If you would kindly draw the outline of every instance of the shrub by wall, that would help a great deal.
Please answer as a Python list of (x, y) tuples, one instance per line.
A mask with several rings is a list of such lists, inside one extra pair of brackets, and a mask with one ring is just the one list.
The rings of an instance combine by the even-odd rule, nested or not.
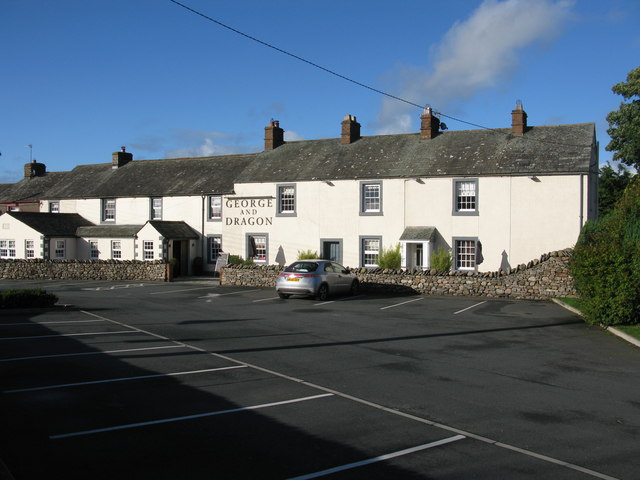
[[(352, 269), (361, 283), (361, 291), (388, 293), (410, 293), (441, 296), (460, 296), (541, 300), (557, 297), (568, 297), (577, 295), (568, 268), (568, 263), (572, 251), (568, 249), (543, 255), (539, 258), (506, 272), (488, 272), (484, 273), (466, 272), (456, 272), (438, 273), (435, 269), (430, 271), (417, 271), (378, 269)], [(222, 269), (220, 285), (271, 287), (275, 287), (275, 281), (283, 266), (230, 265)]]

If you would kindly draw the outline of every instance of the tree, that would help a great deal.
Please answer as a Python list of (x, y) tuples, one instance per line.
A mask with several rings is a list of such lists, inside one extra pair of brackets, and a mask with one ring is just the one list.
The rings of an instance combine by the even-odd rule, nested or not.
[(609, 163), (599, 169), (599, 182), (598, 191), (599, 203), (598, 208), (599, 218), (611, 212), (618, 201), (621, 197), (625, 189), (633, 176), (629, 170), (621, 164), (617, 164), (617, 170)]
[(606, 118), (609, 124), (607, 132), (611, 139), (610, 143), (606, 146), (606, 151), (614, 151), (613, 160), (619, 161), (640, 171), (640, 66), (629, 72), (626, 82), (622, 82), (613, 86), (612, 90), (615, 94), (622, 95), (626, 102), (622, 102), (618, 110), (610, 112)]

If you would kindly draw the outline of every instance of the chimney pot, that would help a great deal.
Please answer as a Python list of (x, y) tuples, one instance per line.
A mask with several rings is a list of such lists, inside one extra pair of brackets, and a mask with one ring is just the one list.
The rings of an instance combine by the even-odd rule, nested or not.
[(133, 154), (126, 152), (125, 146), (121, 146), (121, 151), (113, 152), (112, 157), (112, 169), (116, 169), (121, 167), (133, 160)]
[(279, 127), (279, 121), (271, 119), (269, 126), (265, 127), (265, 135), (264, 139), (265, 143), (265, 151), (269, 150), (273, 150), (284, 144), (284, 130)]
[(346, 114), (343, 121), (341, 123), (342, 130), (341, 131), (341, 144), (345, 145), (353, 143), (361, 138), (360, 135), (360, 129), (361, 125), (357, 121), (355, 115)]

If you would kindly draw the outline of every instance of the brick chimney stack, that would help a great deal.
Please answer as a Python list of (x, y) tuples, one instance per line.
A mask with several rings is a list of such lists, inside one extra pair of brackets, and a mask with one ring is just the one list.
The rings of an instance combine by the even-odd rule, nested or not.
[(439, 134), (440, 126), (440, 120), (433, 113), (431, 107), (424, 108), (424, 113), (420, 116), (421, 120), (421, 124), (420, 137), (423, 140), (429, 140), (435, 138)]
[(344, 145), (350, 144), (360, 139), (360, 129), (361, 125), (356, 121), (356, 117), (348, 114), (344, 116), (344, 119), (341, 123), (342, 130), (341, 133), (341, 144)]
[(116, 169), (121, 167), (133, 160), (133, 154), (126, 152), (126, 147), (122, 145), (121, 151), (117, 152), (113, 152), (112, 157), (112, 169)]
[(270, 125), (265, 128), (265, 136), (264, 140), (265, 142), (265, 151), (269, 150), (273, 150), (284, 144), (284, 130), (279, 127), (279, 121), (275, 120), (271, 120)]
[(30, 163), (24, 164), (24, 178), (30, 178), (38, 176), (44, 176), (46, 173), (46, 165), (42, 163), (38, 163), (35, 159)]
[(523, 109), (522, 102), (518, 101), (514, 110), (512, 110), (512, 135), (523, 136), (527, 129), (527, 114)]

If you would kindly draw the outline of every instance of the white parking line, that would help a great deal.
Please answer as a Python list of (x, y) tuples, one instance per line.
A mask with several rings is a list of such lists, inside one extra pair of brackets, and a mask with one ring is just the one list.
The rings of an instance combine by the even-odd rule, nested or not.
[(335, 300), (331, 300), (333, 301), (327, 301), (313, 304), (315, 305), (313, 306), (320, 306), (328, 304), (335, 303)]
[(82, 352), (76, 353), (57, 354), (23, 357), (17, 357), (5, 359), (0, 359), (0, 362), (9, 362), (26, 360), (47, 359), (63, 357), (83, 356), (90, 355), (95, 355), (117, 353), (123, 353), (134, 352), (163, 349), (184, 348), (191, 348), (184, 345), (167, 345), (169, 346), (164, 346), (140, 348), (105, 351)]
[(170, 377), (214, 372), (228, 370), (243, 368), (247, 368), (246, 366), (238, 365), (192, 371), (177, 372), (129, 377), (125, 377), (110, 379), (98, 380), (82, 382), (63, 384), (17, 389), (9, 390), (5, 390), (4, 393), (18, 393), (38, 391), (71, 387), (98, 384), (119, 382), (164, 377)]
[(387, 306), (385, 307), (381, 307), (380, 310), (384, 310), (397, 307), (403, 305), (414, 302), (419, 301), (423, 299), (422, 297), (416, 299), (410, 300), (396, 304)]
[(63, 324), (77, 324), (86, 323), (105, 322), (102, 320), (68, 320), (66, 321), (59, 321), (39, 322), (35, 323), (31, 322), (25, 322), (4, 324), (0, 324), (0, 327), (9, 326), (38, 326), (42, 325)]
[(320, 477), (343, 471), (391, 459), (447, 444), (467, 438), (462, 435), (457, 435), (437, 441), (398, 451), (375, 457), (369, 459), (340, 466), (309, 474), (304, 475), (291, 478), (288, 480), (306, 480)]
[(126, 334), (139, 333), (134, 330), (128, 330), (126, 331), (103, 332), (85, 333), (63, 334), (50, 335), (32, 336), (13, 337), (1, 338), (0, 337), (0, 341), (11, 340), (39, 339), (46, 338), (66, 337), (85, 336), (99, 335), (122, 334)]
[(96, 429), (49, 436), (49, 438), (53, 440), (94, 434), (126, 429), (137, 428), (147, 426), (187, 420), (241, 412), (261, 409), (313, 400), (321, 398), (334, 396), (326, 393), (317, 395), (292, 399), (288, 400), (232, 409), (209, 412), (185, 416), (168, 418), (156, 420)]
[(215, 286), (212, 286), (214, 285), (206, 287), (188, 288), (178, 290), (164, 291), (154, 292), (150, 292), (149, 295), (167, 294), (170, 293), (178, 293), (188, 291), (200, 290), (213, 288)]
[(252, 301), (252, 303), (255, 303), (267, 301), (279, 300), (281, 298), (279, 297), (270, 297), (270, 298), (255, 300)]
[(464, 312), (471, 309), (483, 304), (487, 302), (485, 301), (483, 301), (463, 309), (455, 312), (452, 314), (456, 315), (460, 313)]

